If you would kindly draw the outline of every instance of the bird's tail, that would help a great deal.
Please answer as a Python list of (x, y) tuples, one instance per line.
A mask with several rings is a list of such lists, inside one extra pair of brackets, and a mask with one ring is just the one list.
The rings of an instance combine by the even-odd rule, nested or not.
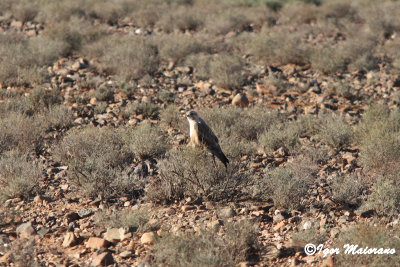
[(229, 161), (222, 151), (223, 150), (218, 150), (220, 151), (216, 151), (214, 154), (225, 166), (227, 169), (227, 163), (228, 165)]

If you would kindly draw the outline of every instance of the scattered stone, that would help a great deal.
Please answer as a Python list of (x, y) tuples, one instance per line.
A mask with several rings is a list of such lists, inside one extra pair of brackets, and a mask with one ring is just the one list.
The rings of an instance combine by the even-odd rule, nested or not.
[(66, 215), (67, 221), (69, 223), (70, 223), (74, 221), (79, 220), (81, 218), (78, 213), (74, 212), (72, 212)]
[(340, 232), (341, 231), (337, 228), (332, 228), (334, 229), (331, 229), (330, 233), (330, 237), (334, 239), (338, 237)]
[(125, 239), (125, 230), (122, 228), (110, 228), (104, 235), (104, 239), (108, 241), (109, 242), (116, 242), (121, 241)]
[(184, 212), (196, 209), (196, 207), (192, 205), (183, 205), (181, 209), (183, 210), (181, 211), (185, 211)]
[(64, 235), (64, 240), (62, 244), (63, 248), (70, 247), (74, 246), (78, 244), (78, 240), (75, 236), (74, 233), (70, 232), (69, 232)]
[(122, 252), (118, 255), (122, 258), (127, 258), (132, 257), (133, 253), (130, 251), (124, 251)]
[(218, 217), (223, 218), (230, 218), (236, 215), (236, 213), (234, 209), (230, 207), (226, 207), (221, 209), (218, 211)]
[(148, 232), (143, 234), (140, 240), (142, 244), (149, 245), (153, 245), (155, 241), (155, 236), (154, 232)]
[(238, 93), (233, 99), (232, 101), (232, 105), (234, 106), (247, 107), (249, 105), (249, 101), (246, 96), (247, 95), (243, 94)]
[(45, 236), (46, 234), (50, 232), (50, 229), (47, 227), (41, 227), (37, 232), (37, 234), (41, 237)]
[(20, 237), (24, 238), (29, 237), (35, 234), (36, 232), (31, 222), (27, 222), (20, 225), (16, 228), (16, 232)]
[(84, 208), (84, 209), (79, 210), (78, 215), (81, 217), (79, 218), (84, 218), (88, 217), (94, 213), (92, 210)]
[(97, 255), (94, 255), (92, 258), (91, 266), (105, 266), (110, 265), (114, 263), (114, 259), (111, 253), (109, 252), (103, 252)]
[(324, 259), (322, 263), (322, 267), (332, 267), (334, 266), (334, 262), (332, 256), (330, 255), (328, 255), (326, 259)]
[(286, 221), (282, 221), (280, 222), (273, 227), (274, 231), (278, 231), (279, 230), (283, 227), (284, 227), (286, 223), (284, 222)]
[(89, 248), (94, 249), (98, 249), (105, 248), (107, 246), (108, 242), (102, 238), (98, 237), (90, 237), (86, 243), (86, 247)]
[(2, 256), (0, 258), (0, 264), (10, 264), (11, 262), (11, 254), (12, 253), (8, 252), (6, 253)]

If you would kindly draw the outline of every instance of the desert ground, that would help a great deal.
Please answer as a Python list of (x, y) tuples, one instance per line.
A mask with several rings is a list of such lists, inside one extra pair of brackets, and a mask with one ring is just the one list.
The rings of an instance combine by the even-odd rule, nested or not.
[[(0, 266), (326, 266), (400, 266), (400, 1), (338, 0), (68, 0), (1, 0), (0, 5)], [(189, 124), (184, 115), (194, 109), (215, 132), (222, 150), (230, 161), (226, 167), (203, 148), (189, 146)], [(345, 252), (346, 245), (354, 245), (353, 250)]]

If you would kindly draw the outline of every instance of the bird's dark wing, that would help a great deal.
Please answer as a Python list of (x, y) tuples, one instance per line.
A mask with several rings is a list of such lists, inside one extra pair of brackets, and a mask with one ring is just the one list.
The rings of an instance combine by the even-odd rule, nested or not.
[(226, 157), (222, 151), (220, 147), (218, 138), (215, 135), (209, 126), (201, 119), (197, 122), (197, 125), (198, 135), (201, 143), (205, 145), (208, 150), (215, 156), (227, 167), (227, 163), (229, 163), (229, 161)]
[(200, 141), (201, 142), (207, 147), (211, 149), (217, 146), (219, 141), (209, 126), (201, 119), (197, 122), (198, 133)]

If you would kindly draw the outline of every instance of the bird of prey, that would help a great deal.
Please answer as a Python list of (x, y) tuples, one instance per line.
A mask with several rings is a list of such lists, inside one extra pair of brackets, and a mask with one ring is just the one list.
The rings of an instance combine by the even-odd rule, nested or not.
[(216, 156), (227, 168), (227, 164), (229, 161), (223, 153), (219, 144), (219, 140), (208, 125), (207, 125), (203, 119), (198, 116), (197, 112), (193, 111), (186, 112), (186, 116), (189, 122), (190, 128), (190, 139), (189, 144), (193, 146), (201, 146), (205, 148), (212, 153), (213, 157)]

